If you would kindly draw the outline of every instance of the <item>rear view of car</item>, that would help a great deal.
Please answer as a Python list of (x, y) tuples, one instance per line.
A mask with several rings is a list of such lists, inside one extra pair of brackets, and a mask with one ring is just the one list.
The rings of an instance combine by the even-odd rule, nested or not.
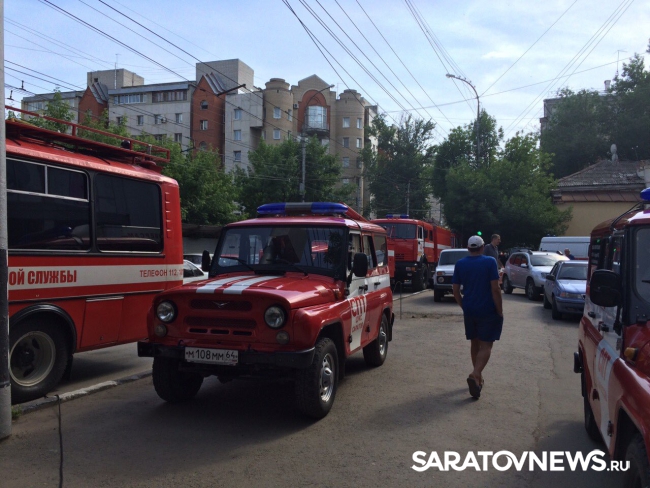
[(440, 255), (439, 261), (436, 270), (434, 280), (434, 302), (440, 302), (446, 293), (452, 293), (452, 279), (456, 262), (461, 259), (469, 255), (469, 251), (466, 249), (451, 249), (449, 250), (443, 250)]
[(587, 278), (587, 271), (588, 263), (585, 261), (560, 261), (555, 264), (550, 273), (546, 276), (546, 280), (544, 288), (544, 308), (552, 310), (552, 318), (556, 320), (561, 319), (563, 314), (576, 314), (581, 315), (584, 309)]

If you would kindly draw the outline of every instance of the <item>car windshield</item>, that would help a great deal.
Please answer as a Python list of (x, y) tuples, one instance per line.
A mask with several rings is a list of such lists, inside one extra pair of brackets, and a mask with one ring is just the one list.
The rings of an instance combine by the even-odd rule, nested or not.
[(587, 280), (587, 264), (586, 262), (583, 264), (564, 264), (561, 268), (557, 279), (564, 280)]
[(635, 274), (635, 287), (638, 294), (645, 302), (650, 302), (650, 228), (642, 228), (637, 231), (635, 241), (635, 250), (636, 254), (634, 276)]
[(414, 239), (416, 236), (416, 224), (392, 223), (379, 223), (387, 231), (388, 237), (393, 238), (410, 239)]
[(557, 261), (566, 259), (564, 256), (560, 255), (548, 254), (550, 255), (531, 255), (531, 262), (533, 266), (553, 266)]
[(455, 265), (458, 260), (469, 255), (469, 250), (460, 250), (456, 251), (441, 252), (439, 260), (438, 265)]
[(292, 227), (256, 226), (254, 227), (235, 227), (227, 229), (223, 234), (212, 262), (211, 275), (243, 270), (253, 270), (258, 273), (293, 271), (317, 273), (333, 276), (337, 270), (344, 272), (347, 228), (333, 227)]

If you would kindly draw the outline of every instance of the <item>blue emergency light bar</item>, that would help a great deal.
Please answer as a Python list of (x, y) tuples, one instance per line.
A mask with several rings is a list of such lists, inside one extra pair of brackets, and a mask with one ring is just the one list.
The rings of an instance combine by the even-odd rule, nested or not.
[(641, 190), (640, 196), (642, 200), (650, 202), (650, 187), (648, 188), (647, 188), (642, 191)]
[(344, 204), (331, 202), (287, 202), (283, 203), (273, 203), (261, 205), (257, 209), (258, 215), (289, 215), (312, 214), (324, 215), (339, 214), (345, 214), (348, 210), (348, 206)]
[(406, 219), (410, 218), (408, 214), (386, 214), (386, 218), (390, 219), (395, 218)]

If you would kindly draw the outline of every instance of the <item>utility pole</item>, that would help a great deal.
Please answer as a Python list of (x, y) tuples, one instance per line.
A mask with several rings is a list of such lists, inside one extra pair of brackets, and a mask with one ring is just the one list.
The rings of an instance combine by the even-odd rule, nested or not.
[(407, 184), (406, 209), (406, 214), (409, 215), (411, 214), (409, 213), (410, 207), (410, 179)]
[(480, 105), (479, 96), (473, 84), (469, 81), (464, 78), (448, 73), (446, 77), (455, 79), (463, 82), (470, 86), (473, 90), (476, 96), (477, 102), (477, 115), (476, 122), (477, 142), (476, 162), (478, 167), (480, 159)]
[(301, 131), (302, 153), (302, 179), (299, 190), (303, 203), (305, 200), (306, 186), (306, 149), (305, 142), (306, 136), (307, 116), (306, 116), (310, 103), (314, 97), (325, 90), (333, 88), (335, 84), (332, 84), (320, 90), (315, 93), (307, 100), (303, 113), (303, 121)]
[[(11, 436), (11, 384), (9, 370), (9, 332), (8, 309), (8, 258), (7, 253), (8, 245), (7, 222), (6, 175), (6, 127), (4, 118), (5, 110), (4, 89), (5, 83), (4, 70), (0, 70), (0, 84), (3, 89), (3, 95), (1, 104), (3, 119), (0, 125), (0, 440)], [(0, 58), (4, 60), (4, 29), (0, 29)], [(0, 0), (0, 25), (4, 25), (4, 0)]]

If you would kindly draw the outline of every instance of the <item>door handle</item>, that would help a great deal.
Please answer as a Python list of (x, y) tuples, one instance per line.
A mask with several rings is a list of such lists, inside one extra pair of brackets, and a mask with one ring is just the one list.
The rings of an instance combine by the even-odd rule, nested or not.
[(595, 312), (591, 311), (589, 311), (587, 315), (592, 318), (595, 318), (596, 316)]
[(374, 286), (376, 287), (380, 285), (382, 283), (380, 282), (374, 282)]
[(361, 285), (363, 286), (359, 286), (359, 290), (363, 291), (367, 291), (368, 289), (368, 285)]

